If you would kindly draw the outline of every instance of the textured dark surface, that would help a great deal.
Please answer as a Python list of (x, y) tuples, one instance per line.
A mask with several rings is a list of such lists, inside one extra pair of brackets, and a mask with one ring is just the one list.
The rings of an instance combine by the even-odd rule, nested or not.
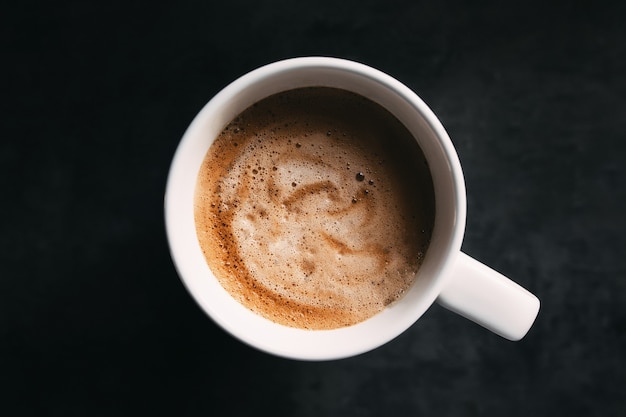
[[(626, 31), (623, 27), (624, 3), (562, 4), (481, 2), (470, 7), (463, 2), (273, 2), (227, 2), (23, 2), (2, 8), (0, 30), (2, 50), (0, 170), (2, 228), (0, 239), (0, 415), (224, 415), (347, 416), (404, 415), (495, 416), (626, 415), (626, 141)], [(538, 322), (521, 342), (510, 343), (435, 305), (405, 334), (383, 347), (358, 357), (329, 363), (301, 363), (273, 357), (244, 346), (216, 327), (195, 305), (179, 281), (169, 256), (162, 218), (163, 191), (169, 164), (182, 132), (202, 105), (231, 80), (254, 68), (278, 59), (311, 54), (333, 55), (357, 60), (388, 72), (415, 90), (438, 114), (456, 145), (465, 172), (468, 192), (468, 221), (464, 250), (519, 282), (543, 300)]]

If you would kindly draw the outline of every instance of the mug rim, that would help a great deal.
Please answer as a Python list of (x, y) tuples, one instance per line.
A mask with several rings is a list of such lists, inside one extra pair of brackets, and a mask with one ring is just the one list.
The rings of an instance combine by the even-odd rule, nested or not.
[[(459, 159), (452, 143), (442, 124), (432, 111), (414, 91), (386, 73), (364, 64), (339, 58), (321, 57), (298, 57), (270, 63), (249, 72), (236, 79), (215, 95), (197, 114), (185, 132), (174, 155), (168, 175), (164, 203), (166, 230), (171, 255), (182, 283), (205, 313), (221, 327), (240, 340), (258, 349), (277, 355), (294, 359), (315, 360), (337, 359), (363, 353), (386, 343), (395, 338), (421, 317), (426, 310), (435, 302), (445, 283), (456, 256), (460, 251), (465, 228), (466, 210), (465, 186)], [(407, 111), (414, 111), (422, 118), (434, 135), (447, 164), (444, 170), (450, 176), (453, 189), (449, 193), (454, 200), (453, 215), (454, 222), (442, 249), (445, 256), (434, 268), (434, 277), (430, 278), (425, 292), (419, 296), (420, 306), (407, 310), (410, 316), (386, 335), (361, 343), (350, 341), (359, 336), (358, 328), (372, 319), (353, 326), (330, 330), (308, 330), (287, 328), (263, 318), (255, 323), (256, 331), (250, 332), (250, 328), (243, 329), (229, 320), (219, 309), (227, 308), (214, 305), (215, 297), (206, 291), (220, 292), (216, 286), (199, 288), (198, 281), (189, 277), (198, 275), (190, 269), (185, 259), (191, 237), (189, 231), (181, 236), (177, 188), (181, 177), (180, 172), (186, 168), (190, 144), (203, 128), (207, 118), (221, 116), (214, 123), (221, 126), (220, 131), (236, 114), (231, 117), (224, 114), (224, 106), (238, 101), (240, 95), (253, 86), (265, 83), (281, 75), (307, 70), (311, 72), (329, 70), (345, 73), (347, 77), (363, 77), (405, 101)], [(311, 342), (323, 339), (331, 340), (335, 337), (349, 342), (335, 348), (322, 344), (297, 350), (283, 339), (293, 337), (303, 337), (303, 332), (321, 336), (311, 338)], [(273, 333), (276, 325), (286, 328), (277, 333), (280, 342), (264, 336), (263, 331)], [(187, 178), (194, 177), (194, 186), (198, 171), (185, 174)], [(239, 102), (240, 112), (253, 103), (243, 106)], [(194, 227), (195, 244), (199, 247)], [(289, 88), (282, 88), (277, 91), (284, 91)], [(436, 216), (441, 210), (437, 207)], [(196, 166), (198, 161), (190, 165)], [(246, 308), (233, 299), (241, 307)], [(394, 304), (402, 304), (400, 300)], [(189, 229), (188, 221), (185, 228)]]

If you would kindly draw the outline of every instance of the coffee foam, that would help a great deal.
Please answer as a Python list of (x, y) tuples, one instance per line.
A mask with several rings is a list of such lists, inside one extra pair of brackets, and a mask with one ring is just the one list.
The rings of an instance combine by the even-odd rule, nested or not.
[(335, 89), (311, 88), (297, 90), (273, 96), (253, 106), (238, 117), (222, 132), (207, 154), (199, 175), (196, 191), (195, 218), (199, 241), (210, 267), (223, 286), (244, 305), (276, 322), (290, 326), (312, 329), (327, 329), (348, 326), (367, 319), (401, 296), (412, 284), (428, 244), (434, 216), (432, 183), (423, 157), (413, 138), (393, 116), (362, 97)]

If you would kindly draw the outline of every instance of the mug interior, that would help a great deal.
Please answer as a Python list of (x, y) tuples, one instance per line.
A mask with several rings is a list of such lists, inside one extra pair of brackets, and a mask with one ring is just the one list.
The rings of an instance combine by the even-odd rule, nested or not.
[[(465, 188), (458, 157), (447, 134), (434, 114), (418, 96), (398, 81), (379, 71), (358, 63), (334, 58), (295, 58), (265, 66), (243, 76), (222, 90), (199, 112), (183, 136), (171, 165), (165, 196), (165, 220), (171, 254), (182, 281), (201, 308), (220, 326), (243, 342), (272, 354), (296, 359), (313, 360), (337, 359), (369, 351), (393, 339), (414, 323), (438, 297), (445, 280), (447, 271), (460, 249), (465, 222)], [(252, 104), (275, 93), (296, 88), (318, 86), (341, 88), (360, 94), (383, 106), (398, 118), (416, 138), (428, 161), (434, 183), (436, 212), (432, 240), (414, 284), (403, 297), (372, 318), (353, 326), (331, 330), (304, 330), (279, 325), (252, 312), (231, 297), (212, 274), (201, 251), (195, 230), (193, 201), (198, 172), (206, 153), (216, 137), (231, 120)]]

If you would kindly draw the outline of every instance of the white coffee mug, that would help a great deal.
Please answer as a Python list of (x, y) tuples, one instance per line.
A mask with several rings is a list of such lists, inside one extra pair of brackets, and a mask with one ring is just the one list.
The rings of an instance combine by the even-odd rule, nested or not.
[[(389, 75), (365, 65), (341, 59), (322, 57), (306, 57), (285, 60), (267, 65), (248, 73), (227, 86), (206, 104), (187, 129), (174, 156), (167, 183), (165, 198), (165, 218), (167, 235), (173, 260), (183, 283), (199, 305), (217, 324), (240, 340), (263, 351), (288, 358), (307, 360), (326, 360), (344, 358), (369, 351), (393, 339), (413, 324), (435, 302), (510, 340), (519, 340), (526, 334), (538, 314), (539, 299), (507, 278), (461, 252), (466, 218), (466, 194), (463, 175), (458, 157), (447, 133), (435, 115), (413, 91)], [(199, 245), (194, 220), (194, 194), (198, 173), (206, 153), (214, 140), (230, 121), (252, 104), (275, 93), (296, 88), (312, 86), (336, 87), (358, 93), (383, 106), (398, 118), (414, 136), (427, 158), (434, 183), (436, 214), (431, 242), (413, 285), (403, 297), (372, 318), (352, 326), (331, 330), (306, 330), (280, 325), (256, 314), (239, 303), (222, 287), (209, 268)]]

